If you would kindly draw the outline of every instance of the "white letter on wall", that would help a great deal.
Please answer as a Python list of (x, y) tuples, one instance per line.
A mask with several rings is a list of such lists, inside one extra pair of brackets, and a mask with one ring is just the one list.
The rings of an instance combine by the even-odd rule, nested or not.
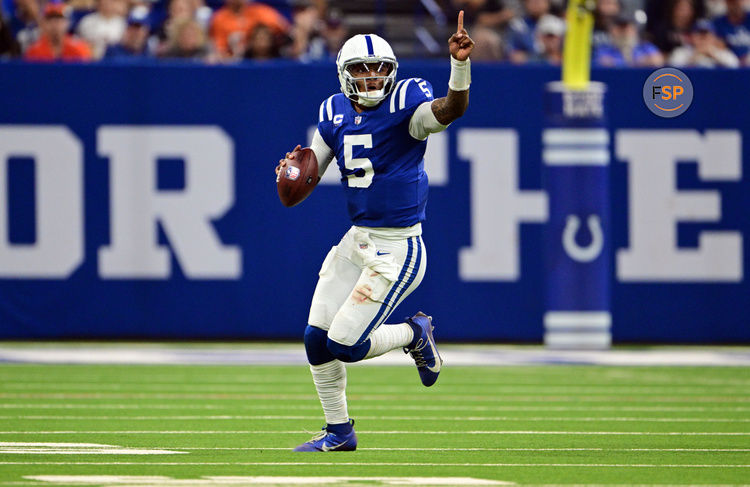
[(628, 162), (629, 226), (629, 247), (617, 252), (617, 276), (622, 281), (741, 281), (743, 272), (742, 251), (742, 235), (735, 231), (700, 231), (697, 249), (679, 249), (677, 237), (678, 222), (717, 222), (721, 220), (721, 198), (718, 191), (679, 191), (677, 187), (677, 162), (697, 162), (699, 179), (706, 181), (739, 181), (741, 177), (741, 137), (737, 131), (707, 131), (704, 137), (694, 130), (680, 130), (651, 132), (635, 130), (619, 130), (617, 134), (617, 157)]
[[(222, 217), (234, 204), (234, 157), (232, 140), (218, 127), (151, 127), (107, 126), (99, 129), (97, 138), (99, 154), (110, 159), (110, 213), (111, 227), (110, 246), (99, 249), (99, 273), (102, 278), (168, 278), (171, 274), (169, 251), (158, 243), (157, 222), (161, 224), (185, 275), (190, 278), (207, 279), (238, 279), (241, 274), (241, 253), (239, 248), (222, 244), (210, 221)], [(184, 160), (185, 174), (185, 190), (158, 191), (157, 162), (158, 158), (179, 158)]]
[[(67, 278), (82, 264), (84, 252), (83, 208), (83, 173), (82, 148), (79, 140), (66, 127), (58, 126), (39, 127), (35, 126), (1, 126), (0, 131), (0, 276), (16, 278)], [(36, 242), (32, 244), (10, 244), (9, 239), (7, 162), (10, 157), (26, 157), (34, 159), (35, 170)]]
[(461, 249), (459, 257), (459, 276), (464, 281), (513, 281), (520, 279), (520, 222), (545, 222), (548, 217), (548, 199), (544, 191), (519, 191), (518, 186), (518, 172), (517, 135), (514, 130), (502, 129), (462, 129), (458, 135), (458, 153), (460, 157), (468, 160), (471, 166), (471, 247)]

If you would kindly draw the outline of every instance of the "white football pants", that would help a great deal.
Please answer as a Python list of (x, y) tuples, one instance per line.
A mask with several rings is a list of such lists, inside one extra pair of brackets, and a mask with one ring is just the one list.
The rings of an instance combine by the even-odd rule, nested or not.
[[(345, 346), (352, 346), (365, 342), (373, 331), (383, 323), (402, 300), (418, 287), (422, 280), (426, 269), (426, 252), (421, 236), (421, 226), (408, 229), (376, 229), (352, 226), (338, 245), (333, 247), (325, 259), (319, 273), (319, 278), (313, 297), (308, 324), (328, 331), (328, 338)], [(418, 235), (407, 236), (410, 232)]]

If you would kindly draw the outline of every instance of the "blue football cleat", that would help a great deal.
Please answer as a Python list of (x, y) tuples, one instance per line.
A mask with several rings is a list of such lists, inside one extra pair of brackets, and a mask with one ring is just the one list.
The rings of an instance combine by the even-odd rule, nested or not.
[(353, 428), (354, 420), (349, 420), (352, 427), (351, 431), (347, 434), (337, 434), (324, 428), (309, 441), (300, 445), (295, 447), (293, 451), (302, 452), (318, 452), (341, 451), (352, 451), (356, 450), (357, 444), (357, 438)]
[(414, 360), (417, 367), (420, 378), (424, 386), (428, 387), (434, 384), (438, 377), (443, 362), (438, 352), (432, 332), (434, 328), (432, 324), (432, 318), (419, 311), (418, 313), (411, 318), (405, 319), (414, 327), (422, 331), (413, 347), (404, 348), (404, 353), (409, 353)]

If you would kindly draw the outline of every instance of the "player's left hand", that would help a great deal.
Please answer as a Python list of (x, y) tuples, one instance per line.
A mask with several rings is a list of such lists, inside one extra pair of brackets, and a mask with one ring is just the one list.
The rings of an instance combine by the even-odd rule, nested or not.
[(464, 61), (468, 58), (474, 46), (474, 41), (470, 38), (466, 29), (464, 28), (463, 23), (464, 12), (461, 10), (458, 15), (458, 24), (456, 33), (451, 36), (449, 40), (449, 49), (452, 57), (459, 61)]

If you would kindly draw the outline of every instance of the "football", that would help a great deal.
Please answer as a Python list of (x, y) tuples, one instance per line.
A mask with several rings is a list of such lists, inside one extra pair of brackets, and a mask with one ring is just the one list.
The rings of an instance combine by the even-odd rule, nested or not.
[(287, 165), (279, 174), (277, 178), (277, 187), (279, 198), (283, 205), (287, 207), (291, 207), (298, 204), (308, 197), (318, 182), (318, 164), (317, 159), (312, 149), (308, 148), (303, 148), (293, 152), (295, 158), (291, 159), (287, 159)]

